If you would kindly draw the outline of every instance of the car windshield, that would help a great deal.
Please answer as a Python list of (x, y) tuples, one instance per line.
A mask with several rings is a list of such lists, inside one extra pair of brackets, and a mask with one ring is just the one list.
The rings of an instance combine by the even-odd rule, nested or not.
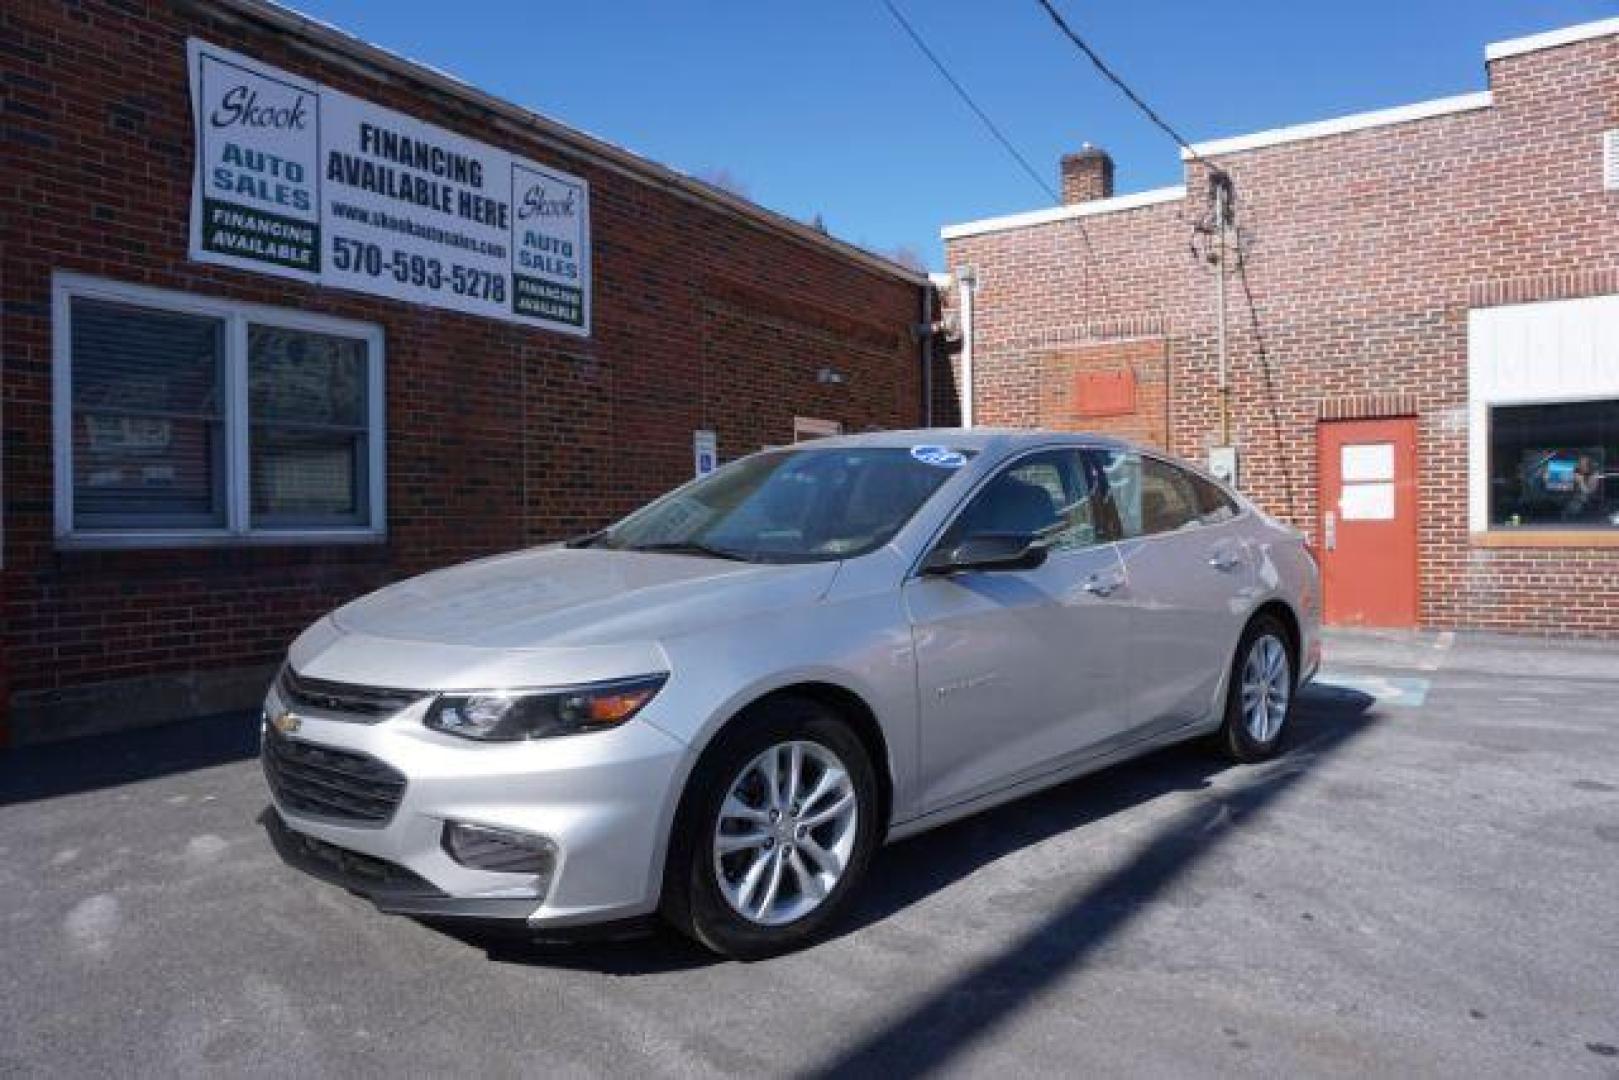
[(938, 447), (857, 447), (853, 448), (793, 448), (757, 454), (726, 467), (651, 504), (589, 541), (595, 545), (615, 549), (681, 553), (764, 562), (803, 562), (841, 559), (868, 553), (887, 542), (972, 453)]

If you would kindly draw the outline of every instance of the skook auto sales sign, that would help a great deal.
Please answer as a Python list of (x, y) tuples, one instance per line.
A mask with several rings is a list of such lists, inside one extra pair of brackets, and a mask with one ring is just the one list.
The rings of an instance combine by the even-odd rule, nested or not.
[(192, 38), (188, 45), (197, 152), (191, 215), (190, 255), (194, 259), (583, 335), (590, 332), (589, 191), (585, 181)]

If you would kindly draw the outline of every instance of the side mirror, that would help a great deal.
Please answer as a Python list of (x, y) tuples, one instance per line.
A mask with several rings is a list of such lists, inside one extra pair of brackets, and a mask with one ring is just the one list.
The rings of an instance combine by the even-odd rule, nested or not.
[(944, 575), (969, 570), (992, 571), (1024, 570), (1037, 568), (1046, 561), (1048, 550), (1043, 537), (1033, 534), (995, 533), (970, 536), (952, 545), (935, 548), (923, 563), (921, 573), (933, 575)]

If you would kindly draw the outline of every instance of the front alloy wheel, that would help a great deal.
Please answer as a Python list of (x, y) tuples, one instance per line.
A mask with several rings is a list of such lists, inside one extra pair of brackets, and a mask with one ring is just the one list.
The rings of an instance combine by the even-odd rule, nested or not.
[(880, 832), (879, 788), (872, 758), (860, 736), (840, 714), (819, 700), (781, 695), (764, 701), (730, 722), (704, 753), (691, 777), (671, 837), (663, 893), (662, 913), (678, 928), (721, 955), (754, 960), (808, 944), (841, 910), (864, 871)]
[(750, 761), (733, 780), (718, 816), (712, 845), (714, 873), (720, 890), (735, 912), (760, 925), (775, 926), (796, 921), (816, 909), (837, 886), (849, 861), (859, 822), (858, 802), (847, 768), (832, 750), (818, 743), (797, 740), (773, 745)]

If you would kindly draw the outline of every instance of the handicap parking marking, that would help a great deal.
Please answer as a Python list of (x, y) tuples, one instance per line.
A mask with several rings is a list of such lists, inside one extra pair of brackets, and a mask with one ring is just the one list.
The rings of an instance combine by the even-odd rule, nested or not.
[(1380, 704), (1408, 708), (1419, 708), (1424, 706), (1431, 680), (1423, 678), (1353, 674), (1322, 670), (1311, 683), (1323, 690), (1357, 692), (1376, 699)]

